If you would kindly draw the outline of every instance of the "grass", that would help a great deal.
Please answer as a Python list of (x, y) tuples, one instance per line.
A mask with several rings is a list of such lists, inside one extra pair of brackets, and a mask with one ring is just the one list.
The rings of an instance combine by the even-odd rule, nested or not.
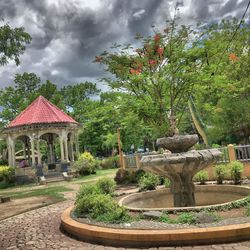
[(57, 182), (49, 183), (45, 186), (37, 186), (39, 185), (33, 183), (31, 184), (19, 185), (0, 183), (0, 194), (14, 198), (24, 198), (28, 197), (44, 195), (53, 197), (59, 201), (65, 200), (63, 195), (62, 192), (73, 191), (73, 189), (67, 186), (69, 186), (73, 184), (79, 185), (84, 184), (84, 183), (89, 184), (96, 181), (97, 178), (106, 177), (104, 176), (109, 176), (116, 173), (117, 169), (108, 169), (106, 170), (97, 170), (97, 173), (91, 175), (78, 177), (69, 182)]
[(16, 192), (5, 192), (4, 194), (5, 196), (9, 196), (12, 198), (25, 198), (35, 196), (50, 196), (54, 198), (59, 201), (61, 201), (65, 200), (64, 196), (63, 196), (62, 192), (73, 191), (72, 189), (62, 186), (55, 186), (53, 187), (42, 188), (40, 189), (31, 190)]

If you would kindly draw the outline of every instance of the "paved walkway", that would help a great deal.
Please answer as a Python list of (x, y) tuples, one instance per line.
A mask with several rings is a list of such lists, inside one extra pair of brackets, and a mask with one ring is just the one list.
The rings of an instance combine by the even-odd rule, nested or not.
[[(105, 247), (75, 240), (65, 235), (59, 230), (60, 222), (60, 213), (73, 203), (73, 200), (66, 201), (24, 213), (2, 221), (0, 221), (0, 250), (16, 249), (21, 250), (38, 249), (51, 250), (49, 249), (72, 250), (76, 250), (80, 249), (85, 250), (106, 250), (125, 249), (123, 248)], [(181, 247), (172, 247), (150, 248), (152, 250), (158, 249), (161, 250), (173, 249), (178, 250), (184, 249), (185, 250), (191, 249), (198, 250), (206, 249), (223, 250), (235, 249), (240, 250), (250, 250), (250, 241), (241, 242), (239, 243), (205, 246)]]

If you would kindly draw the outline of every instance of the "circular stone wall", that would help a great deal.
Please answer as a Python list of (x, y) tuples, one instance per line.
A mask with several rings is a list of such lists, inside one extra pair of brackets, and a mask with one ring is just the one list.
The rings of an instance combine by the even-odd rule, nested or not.
[(197, 210), (202, 209), (205, 207), (219, 207), (232, 202), (243, 199), (249, 195), (250, 195), (250, 189), (245, 187), (229, 185), (206, 185), (202, 186), (196, 186), (195, 193), (196, 207), (173, 207), (173, 197), (171, 193), (169, 188), (152, 191), (143, 192), (129, 195), (123, 198), (119, 202), (119, 204), (124, 206), (131, 210), (137, 211), (141, 211), (164, 210), (169, 211), (176, 210), (174, 211), (182, 210)]

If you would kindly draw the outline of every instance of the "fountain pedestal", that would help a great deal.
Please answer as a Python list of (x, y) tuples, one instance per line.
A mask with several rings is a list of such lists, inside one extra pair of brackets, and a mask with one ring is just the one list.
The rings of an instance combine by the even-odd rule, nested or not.
[[(174, 201), (174, 206), (179, 207), (195, 206), (195, 198), (194, 194), (195, 188), (192, 180), (194, 175), (201, 170), (205, 168), (216, 161), (220, 156), (221, 152), (216, 149), (208, 149), (206, 150), (200, 150), (198, 151), (194, 150), (186, 152), (181, 153), (163, 154), (157, 154), (153, 155), (143, 156), (141, 160), (142, 168), (146, 171), (150, 172), (169, 178), (171, 181), (171, 192), (173, 193)], [(196, 140), (193, 140), (192, 144)], [(181, 143), (179, 143), (179, 144), (181, 148)], [(179, 147), (177, 150), (180, 151)], [(171, 145), (173, 142), (171, 140)]]

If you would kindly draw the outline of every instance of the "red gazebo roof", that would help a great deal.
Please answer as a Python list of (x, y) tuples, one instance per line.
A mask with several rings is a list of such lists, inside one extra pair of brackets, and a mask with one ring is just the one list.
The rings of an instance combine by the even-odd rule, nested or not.
[(11, 128), (19, 126), (46, 123), (44, 124), (53, 123), (73, 123), (77, 124), (77, 122), (72, 118), (42, 96), (40, 96), (36, 99), (23, 111), (12, 121), (10, 123), (7, 127), (7, 128)]

